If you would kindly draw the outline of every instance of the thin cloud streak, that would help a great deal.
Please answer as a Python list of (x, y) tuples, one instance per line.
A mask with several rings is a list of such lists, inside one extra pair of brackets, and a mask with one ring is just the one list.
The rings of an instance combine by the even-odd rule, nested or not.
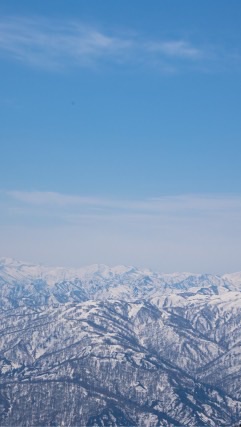
[(117, 264), (133, 264), (165, 271), (206, 271), (220, 272), (240, 270), (241, 232), (241, 197), (237, 195), (188, 195), (170, 196), (137, 200), (130, 200), (95, 197), (84, 197), (52, 192), (0, 191), (0, 217), (1, 227), (0, 256), (8, 256), (22, 259), (23, 257), (34, 262), (44, 262), (48, 264), (81, 265), (94, 263)]
[(161, 62), (166, 61), (162, 66), (167, 69), (169, 64), (175, 60), (183, 59), (187, 61), (198, 61), (205, 56), (202, 50), (188, 41), (180, 39), (172, 40), (143, 40), (141, 35), (130, 36), (126, 36), (115, 34), (108, 34), (95, 28), (88, 26), (76, 21), (67, 21), (63, 22), (46, 20), (38, 18), (27, 19), (19, 18), (3, 18), (0, 21), (0, 52), (26, 64), (41, 67), (50, 68), (72, 66), (91, 66), (101, 60), (108, 60), (119, 63), (131, 63), (139, 61), (148, 63), (152, 60)]
[(121, 199), (94, 197), (84, 197), (77, 195), (72, 195), (55, 192), (48, 192), (34, 191), (30, 192), (24, 191), (1, 191), (2, 195), (8, 198), (11, 205), (14, 201), (22, 203), (25, 208), (40, 207), (47, 210), (52, 209), (54, 211), (60, 207), (72, 213), (86, 212), (86, 208), (90, 213), (94, 212), (95, 217), (104, 213), (108, 213), (108, 215), (136, 215), (157, 215), (163, 213), (176, 216), (181, 214), (190, 215), (206, 215), (214, 214), (219, 216), (224, 213), (241, 213), (241, 196), (219, 195), (188, 195), (166, 196), (155, 198), (151, 198), (140, 200)]
[(82, 205), (102, 205), (109, 202), (105, 202), (104, 199), (89, 197), (84, 197), (73, 195), (69, 195), (56, 192), (47, 192), (35, 191), (31, 192), (17, 191), (11, 191), (4, 193), (15, 199), (29, 204), (36, 205), (52, 205), (59, 206)]

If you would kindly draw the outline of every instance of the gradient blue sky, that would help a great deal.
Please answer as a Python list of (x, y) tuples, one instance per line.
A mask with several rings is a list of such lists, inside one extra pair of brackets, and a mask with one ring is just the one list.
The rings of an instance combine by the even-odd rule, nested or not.
[(219, 272), (241, 270), (241, 119), (241, 4), (239, 0), (211, 2), (206, 0), (133, 1), (19, 0), (2, 0), (0, 4), (0, 137), (1, 144), (0, 193), (0, 256), (11, 256), (32, 261), (73, 266), (94, 263), (118, 264), (123, 263), (150, 267), (162, 271), (182, 270)]

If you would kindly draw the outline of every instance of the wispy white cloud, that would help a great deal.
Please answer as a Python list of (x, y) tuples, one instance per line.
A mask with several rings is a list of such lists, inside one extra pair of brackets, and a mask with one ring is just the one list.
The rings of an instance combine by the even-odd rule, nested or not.
[(87, 66), (95, 64), (99, 61), (107, 60), (122, 63), (132, 63), (137, 61), (149, 63), (153, 60), (160, 61), (165, 69), (171, 69), (170, 61), (181, 58), (187, 61), (198, 61), (205, 56), (203, 50), (199, 47), (193, 45), (190, 41), (181, 39), (163, 40), (143, 40), (142, 35), (126, 33), (127, 35), (102, 31), (92, 26), (88, 26), (76, 21), (66, 21), (62, 22), (51, 20), (45, 20), (38, 17), (26, 19), (20, 18), (5, 18), (0, 19), (0, 52), (26, 64), (44, 67)]
[(124, 51), (130, 49), (131, 45), (131, 40), (123, 39), (109, 35), (77, 22), (65, 22), (49, 21), (37, 18), (31, 19), (10, 18), (0, 21), (0, 50), (13, 57), (18, 60), (31, 65), (36, 65), (44, 67), (51, 67), (66, 65), (68, 62), (72, 65), (86, 65), (99, 58), (111, 56), (117, 57)]
[(203, 54), (202, 50), (196, 47), (192, 46), (189, 42), (182, 40), (175, 40), (173, 41), (167, 41), (151, 42), (146, 45), (147, 49), (151, 51), (164, 54), (168, 56), (182, 58), (187, 59), (191, 59), (195, 60), (201, 58)]

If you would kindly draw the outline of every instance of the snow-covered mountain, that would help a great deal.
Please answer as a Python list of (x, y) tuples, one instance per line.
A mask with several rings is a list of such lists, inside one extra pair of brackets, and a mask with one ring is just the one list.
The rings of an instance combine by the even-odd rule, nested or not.
[(190, 293), (217, 294), (227, 291), (241, 290), (241, 273), (221, 276), (206, 274), (176, 273), (170, 274), (163, 274), (146, 270), (140, 270), (131, 266), (122, 266), (111, 267), (97, 264), (77, 269), (54, 268), (24, 263), (8, 258), (0, 258), (1, 307), (14, 306), (21, 304), (37, 306), (43, 304), (73, 302), (79, 302), (91, 299), (98, 300), (114, 299), (129, 300), (156, 298), (161, 298), (165, 295), (186, 291)]
[(0, 382), (0, 425), (7, 426), (85, 425), (90, 426), (235, 426), (241, 414), (241, 273), (229, 274), (222, 276), (186, 273), (164, 274), (124, 266), (112, 267), (96, 265), (78, 269), (51, 268), (24, 263), (9, 259), (0, 259)]

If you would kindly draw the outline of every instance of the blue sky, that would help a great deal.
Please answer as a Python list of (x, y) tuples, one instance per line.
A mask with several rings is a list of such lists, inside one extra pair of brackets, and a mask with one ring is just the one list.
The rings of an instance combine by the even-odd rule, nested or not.
[(241, 4), (239, 0), (213, 2), (173, 1), (77, 1), (73, 0), (29, 1), (2, 0), (0, 6), (0, 115), (1, 119), (0, 134), (1, 147), (0, 190), (0, 255), (50, 264), (79, 265), (94, 263), (118, 264), (123, 263), (149, 267), (163, 271), (183, 270), (219, 272), (241, 270), (240, 254), (241, 246), (241, 119), (241, 32), (240, 28)]

